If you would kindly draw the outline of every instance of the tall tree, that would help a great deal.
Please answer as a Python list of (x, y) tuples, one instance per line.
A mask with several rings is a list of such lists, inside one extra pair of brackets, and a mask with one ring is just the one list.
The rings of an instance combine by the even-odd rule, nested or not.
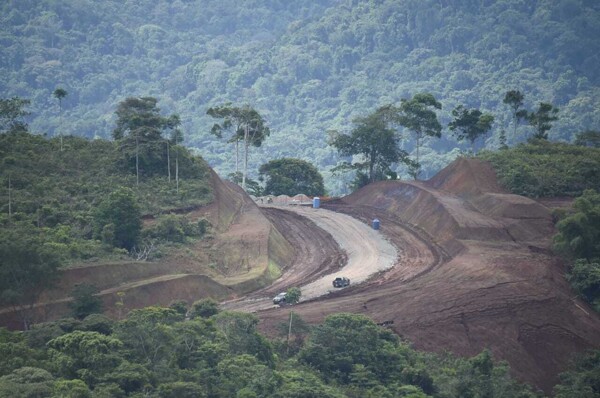
[(54, 90), (53, 95), (54, 97), (58, 99), (59, 103), (59, 126), (60, 132), (59, 130), (60, 140), (60, 151), (64, 150), (63, 149), (63, 144), (62, 123), (62, 100), (68, 95), (67, 91), (62, 88), (59, 87)]
[(168, 163), (167, 154), (163, 147), (163, 133), (176, 130), (180, 122), (179, 117), (174, 114), (168, 117), (161, 116), (160, 110), (157, 106), (158, 99), (152, 97), (130, 97), (119, 103), (116, 111), (117, 119), (116, 127), (113, 131), (112, 136), (118, 143), (125, 156), (125, 160), (130, 168), (135, 160), (136, 175), (139, 181), (140, 169), (147, 174), (163, 174), (165, 169), (164, 165)]
[(340, 166), (335, 169), (348, 168), (367, 172), (368, 182), (376, 181), (378, 175), (382, 175), (387, 172), (392, 164), (397, 162), (406, 158), (406, 153), (398, 148), (395, 131), (389, 127), (384, 113), (377, 111), (367, 116), (355, 119), (354, 122), (355, 127), (350, 134), (343, 134), (336, 132), (331, 132), (330, 144), (338, 150), (342, 156), (347, 156), (362, 155), (364, 161), (356, 162), (352, 164), (346, 163)]
[(260, 166), (259, 173), (261, 177), (266, 177), (264, 194), (280, 195), (283, 194), (289, 195), (304, 194), (310, 196), (318, 196), (323, 195), (325, 191), (323, 178), (315, 166), (308, 162), (300, 159), (285, 158), (270, 161)]
[(548, 132), (552, 126), (551, 122), (558, 120), (558, 115), (559, 109), (548, 103), (541, 102), (537, 111), (528, 113), (527, 114), (526, 118), (528, 122), (535, 130), (533, 138), (547, 140), (548, 138)]
[(491, 128), (494, 118), (491, 114), (483, 114), (479, 109), (468, 109), (461, 105), (458, 105), (452, 112), (454, 120), (448, 124), (449, 128), (459, 140), (466, 140), (470, 141), (473, 153), (475, 152), (474, 143), (480, 137), (485, 135)]
[(140, 235), (142, 225), (141, 218), (141, 211), (136, 201), (134, 193), (131, 189), (121, 187), (112, 193), (99, 204), (94, 216), (94, 231), (96, 236), (112, 246), (124, 248), (130, 250), (135, 246)]
[(416, 154), (416, 160), (413, 164), (411, 173), (416, 180), (420, 173), (421, 166), (419, 162), (419, 152), (422, 140), (426, 136), (440, 138), (442, 127), (439, 121), (435, 110), (440, 110), (442, 107), (441, 103), (437, 101), (433, 95), (429, 93), (421, 93), (414, 95), (413, 99), (402, 99), (399, 109), (398, 121), (400, 125), (412, 132), (415, 138)]
[(522, 109), (523, 105), (524, 95), (520, 91), (516, 90), (510, 90), (504, 95), (503, 103), (507, 105), (511, 108), (512, 112), (514, 130), (513, 137), (516, 137), (517, 128), (520, 121), (524, 119), (527, 115), (527, 110)]
[(242, 175), (242, 189), (246, 189), (247, 168), (249, 148), (251, 145), (257, 147), (261, 146), (263, 141), (270, 135), (270, 131), (261, 115), (254, 109), (248, 105), (240, 107), (234, 107), (230, 102), (224, 105), (211, 108), (207, 111), (207, 115), (223, 120), (221, 124), (214, 124), (210, 132), (220, 138), (221, 138), (224, 131), (232, 130), (233, 133), (227, 142), (236, 144), (236, 172), (239, 171), (238, 148), (239, 142), (243, 142), (244, 148), (244, 169)]

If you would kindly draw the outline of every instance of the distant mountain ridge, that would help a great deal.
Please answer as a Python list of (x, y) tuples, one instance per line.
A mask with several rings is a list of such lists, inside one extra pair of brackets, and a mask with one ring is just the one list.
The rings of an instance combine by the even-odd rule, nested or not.
[[(5, 97), (18, 95), (32, 100), (32, 130), (53, 135), (59, 125), (58, 104), (51, 94), (56, 87), (63, 87), (70, 93), (63, 101), (65, 134), (108, 137), (114, 125), (113, 114), (117, 103), (126, 96), (147, 95), (158, 97), (163, 111), (180, 113), (188, 144), (197, 147), (210, 164), (223, 174), (233, 171), (234, 165), (229, 147), (208, 133), (213, 121), (205, 114), (208, 107), (225, 102), (248, 103), (265, 115), (274, 133), (250, 160), (254, 170), (266, 159), (288, 156), (309, 159), (324, 171), (337, 162), (337, 153), (326, 145), (326, 129), (350, 129), (352, 118), (423, 91), (432, 92), (443, 104), (441, 119), (445, 125), (450, 119), (450, 112), (457, 104), (484, 109), (497, 118), (487, 145), (495, 146), (501, 129), (506, 129), (509, 144), (524, 140), (528, 128), (520, 127), (518, 136), (513, 138), (509, 111), (501, 101), (506, 90), (521, 89), (531, 110), (540, 101), (551, 102), (561, 109), (560, 119), (550, 132), (550, 139), (568, 140), (579, 131), (600, 128), (600, 24), (600, 3), (593, 0), (522, 1), (514, 0), (380, 0), (376, 1), (334, 0), (291, 2), (280, 0), (255, 0), (247, 2), (195, 0), (117, 2), (12, 0), (1, 5), (0, 89)], [(424, 151), (425, 171), (431, 174), (456, 155), (447, 152), (458, 145), (452, 138), (444, 138)]]

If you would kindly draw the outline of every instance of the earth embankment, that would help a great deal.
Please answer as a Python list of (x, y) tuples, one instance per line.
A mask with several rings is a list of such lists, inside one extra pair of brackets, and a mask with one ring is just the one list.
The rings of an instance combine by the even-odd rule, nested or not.
[[(450, 350), (459, 355), (475, 355), (486, 347), (491, 350), (495, 358), (508, 361), (517, 377), (549, 392), (575, 353), (600, 346), (600, 317), (574, 295), (564, 277), (564, 264), (551, 252), (552, 218), (548, 208), (531, 199), (507, 193), (498, 186), (493, 170), (487, 163), (471, 159), (459, 159), (431, 180), (424, 182), (385, 181), (371, 184), (340, 200), (323, 206), (332, 210), (346, 213), (367, 222), (376, 217), (382, 221), (381, 231), (399, 248), (408, 247), (395, 231), (412, 230), (414, 239), (423, 243), (422, 257), (416, 259), (418, 271), (406, 278), (406, 257), (389, 271), (360, 286), (348, 289), (338, 295), (295, 307), (294, 311), (310, 322), (320, 322), (328, 314), (345, 311), (367, 314), (377, 321), (391, 324), (394, 331), (413, 342), (417, 348), (433, 351)], [(260, 314), (263, 330), (268, 331), (285, 318), (288, 310), (274, 309)]]

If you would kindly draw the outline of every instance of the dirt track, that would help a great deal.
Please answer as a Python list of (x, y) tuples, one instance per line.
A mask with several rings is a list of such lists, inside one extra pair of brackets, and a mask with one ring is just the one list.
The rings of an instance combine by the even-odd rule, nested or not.
[[(396, 266), (373, 277), (364, 283), (293, 307), (294, 312), (310, 323), (320, 323), (327, 315), (338, 312), (364, 313), (379, 323), (388, 321), (395, 332), (411, 341), (419, 349), (442, 352), (447, 350), (469, 357), (488, 347), (496, 359), (508, 361), (517, 377), (549, 392), (575, 353), (600, 346), (600, 317), (584, 303), (577, 299), (565, 280), (563, 263), (550, 250), (553, 229), (550, 211), (533, 200), (504, 192), (496, 185), (494, 173), (489, 166), (474, 160), (462, 159), (441, 172), (439, 176), (425, 183), (389, 181), (372, 184), (336, 203), (324, 205), (331, 210), (344, 213), (366, 222), (377, 216), (382, 222), (381, 233), (398, 248), (398, 261)], [(272, 307), (259, 313), (260, 328), (268, 334), (274, 334), (277, 326), (289, 316), (290, 309)], [(282, 229), (285, 237), (292, 236)]]
[(292, 286), (300, 286), (302, 293), (302, 301), (311, 300), (340, 291), (333, 288), (331, 282), (337, 276), (345, 276), (351, 279), (353, 285), (357, 285), (365, 281), (374, 274), (387, 270), (397, 264), (398, 253), (395, 247), (386, 240), (381, 233), (374, 230), (366, 224), (352, 217), (327, 210), (296, 206), (279, 207), (263, 207), (266, 215), (289, 240), (298, 251), (294, 263), (274, 284), (243, 299), (225, 303), (223, 308), (250, 311), (257, 311), (273, 307), (271, 300), (275, 294)]

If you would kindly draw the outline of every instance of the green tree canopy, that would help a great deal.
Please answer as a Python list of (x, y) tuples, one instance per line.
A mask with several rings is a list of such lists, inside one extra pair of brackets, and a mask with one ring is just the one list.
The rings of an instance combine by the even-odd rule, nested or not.
[(120, 102), (115, 113), (117, 117), (116, 126), (112, 134), (113, 138), (117, 141), (124, 157), (125, 167), (138, 173), (149, 175), (170, 175), (170, 169), (168, 147), (168, 139), (163, 138), (163, 134), (171, 133), (169, 139), (178, 140), (181, 134), (177, 129), (181, 122), (179, 116), (175, 114), (166, 117), (161, 115), (157, 104), (158, 100), (153, 97), (129, 97)]
[(524, 95), (518, 90), (509, 90), (505, 95), (503, 99), (503, 103), (507, 105), (511, 108), (513, 121), (514, 130), (513, 134), (513, 138), (516, 137), (517, 129), (519, 122), (527, 116), (527, 111), (521, 108), (523, 107)]
[(494, 118), (491, 114), (483, 114), (479, 109), (468, 109), (461, 105), (458, 105), (452, 112), (454, 120), (448, 124), (449, 128), (459, 140), (468, 140), (471, 144), (473, 150), (474, 152), (474, 144), (477, 139), (485, 135), (491, 128)]
[(368, 177), (368, 182), (372, 182), (382, 178), (385, 173), (389, 172), (391, 165), (395, 163), (406, 159), (407, 153), (398, 148), (396, 132), (389, 127), (388, 114), (379, 110), (365, 117), (358, 118), (354, 120), (354, 127), (350, 134), (341, 134), (334, 131), (330, 140), (330, 144), (337, 149), (342, 156), (349, 156), (360, 155), (362, 159), (355, 162), (353, 164), (347, 163), (342, 166), (366, 172)]
[(137, 244), (140, 234), (142, 225), (141, 220), (141, 213), (133, 191), (127, 188), (122, 187), (109, 194), (107, 198), (100, 202), (94, 216), (94, 227), (95, 235), (104, 242), (113, 246), (130, 250)]
[(250, 146), (259, 147), (270, 134), (270, 130), (262, 116), (253, 108), (248, 105), (240, 107), (234, 107), (230, 102), (220, 106), (209, 108), (207, 114), (211, 117), (224, 120), (219, 124), (214, 124), (210, 132), (220, 138), (221, 138), (224, 131), (231, 130), (232, 135), (227, 142), (236, 144), (236, 172), (239, 172), (239, 163), (238, 144), (242, 141), (244, 148), (244, 165), (242, 177), (242, 188), (246, 190), (246, 184), (249, 148)]
[(527, 113), (526, 120), (536, 130), (532, 138), (548, 140), (548, 132), (552, 127), (552, 122), (558, 120), (558, 115), (559, 109), (555, 107), (550, 103), (540, 102), (538, 109), (534, 112)]
[(573, 213), (558, 222), (557, 227), (559, 232), (554, 238), (556, 248), (566, 254), (574, 258), (580, 258), (591, 259), (600, 257), (600, 194), (593, 190), (585, 190), (583, 195), (576, 199), (573, 205)]
[(324, 195), (325, 191), (323, 178), (315, 166), (305, 160), (290, 158), (283, 158), (270, 161), (260, 167), (259, 171), (261, 178), (265, 179), (265, 183), (264, 194), (279, 195), (289, 195), (304, 194), (308, 196), (319, 196)]
[(89, 315), (102, 313), (103, 307), (102, 301), (96, 294), (100, 291), (97, 287), (91, 284), (78, 284), (72, 289), (71, 296), (73, 301), (69, 303), (73, 317), (80, 319), (84, 319)]
[(23, 119), (30, 114), (24, 109), (30, 104), (29, 100), (16, 97), (8, 99), (0, 99), (0, 132), (19, 131), (27, 131), (27, 125)]
[(576, 134), (574, 144), (576, 145), (592, 147), (596, 148), (600, 148), (600, 131), (586, 130), (586, 131)]
[(442, 127), (437, 117), (436, 110), (442, 109), (441, 103), (437, 101), (433, 95), (429, 93), (420, 93), (414, 95), (412, 99), (402, 99), (397, 118), (398, 123), (414, 134), (416, 145), (416, 159), (411, 173), (416, 180), (420, 173), (421, 166), (419, 162), (419, 151), (422, 144), (422, 141), (425, 136), (440, 138)]
[(55, 247), (47, 244), (42, 231), (26, 223), (16, 223), (7, 228), (0, 228), (0, 278), (0, 302), (4, 306), (8, 305), (13, 306), (21, 317), (24, 328), (28, 329), (31, 322), (31, 309), (37, 300), (42, 290), (51, 287), (58, 277), (57, 270), (60, 264), (60, 256)]

